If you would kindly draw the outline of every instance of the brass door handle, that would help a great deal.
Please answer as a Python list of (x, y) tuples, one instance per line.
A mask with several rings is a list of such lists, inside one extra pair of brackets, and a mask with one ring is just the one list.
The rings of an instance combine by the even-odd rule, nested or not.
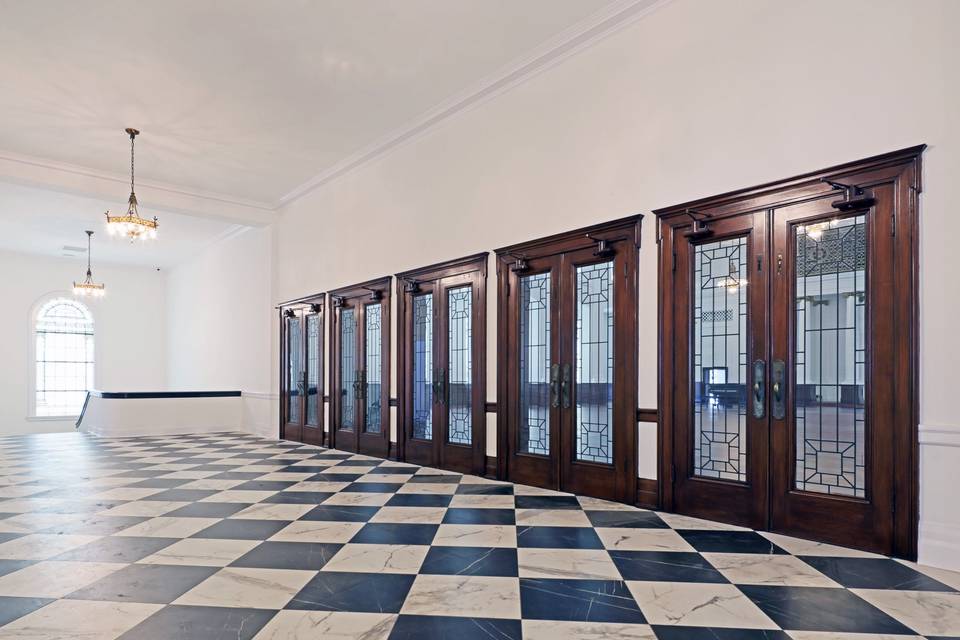
[(777, 420), (783, 420), (785, 417), (785, 400), (783, 391), (785, 382), (785, 364), (783, 360), (774, 360), (772, 366), (772, 380), (773, 378), (772, 391), (773, 396), (772, 403), (773, 407), (772, 410), (773, 418)]
[(555, 363), (550, 367), (550, 403), (551, 407), (556, 408), (560, 406), (560, 365)]
[(754, 362), (753, 369), (754, 386), (753, 409), (753, 416), (758, 419), (763, 418), (765, 411), (765, 387), (766, 361), (759, 359)]
[(568, 363), (563, 365), (563, 372), (561, 384), (561, 390), (562, 408), (570, 408), (571, 404), (571, 365)]

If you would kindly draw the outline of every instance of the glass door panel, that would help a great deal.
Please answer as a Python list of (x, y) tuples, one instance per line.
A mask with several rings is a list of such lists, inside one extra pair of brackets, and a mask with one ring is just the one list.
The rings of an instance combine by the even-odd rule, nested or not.
[(302, 324), (302, 317), (298, 315), (285, 317), (287, 342), (286, 346), (287, 358), (287, 422), (293, 424), (302, 424), (303, 416), (303, 398), (304, 394)]
[(434, 315), (432, 294), (424, 294), (412, 297), (412, 385), (412, 438), (422, 440), (433, 440), (434, 371), (434, 354), (433, 323)]
[[(614, 262), (608, 262), (576, 267), (576, 291), (575, 304), (576, 326), (575, 349), (576, 373), (576, 440), (574, 454), (577, 460), (608, 464), (612, 464), (613, 448), (613, 349), (614, 309)], [(569, 366), (565, 365), (560, 373), (563, 378), (569, 378)]]
[(473, 287), (469, 286), (447, 289), (447, 364), (445, 398), (447, 406), (447, 443), (468, 446), (472, 444), (473, 418), (473, 394), (472, 377), (473, 373), (472, 352)]
[(382, 429), (381, 403), (382, 341), (382, 305), (378, 303), (365, 305), (365, 340), (364, 344), (365, 366), (362, 380), (364, 407), (364, 431), (368, 433), (380, 434)]
[(320, 407), (319, 396), (320, 368), (322, 364), (320, 360), (320, 351), (321, 327), (320, 316), (314, 312), (305, 316), (306, 334), (306, 382), (307, 386), (306, 393), (306, 407), (305, 424), (317, 427), (320, 423)]
[(555, 392), (551, 398), (551, 388), (555, 389), (559, 379), (559, 365), (552, 364), (551, 305), (551, 272), (519, 277), (519, 386), (520, 414), (518, 450), (522, 453), (548, 456), (551, 450), (551, 407), (558, 408), (558, 399)]
[(355, 310), (349, 307), (345, 307), (340, 310), (339, 361), (339, 369), (340, 387), (338, 391), (341, 397), (339, 430), (351, 431), (355, 429), (358, 411), (357, 400), (359, 386), (358, 373), (358, 365), (356, 357), (356, 317)]
[(692, 350), (692, 388), (694, 426), (693, 471), (696, 476), (739, 482), (747, 482), (747, 354), (748, 350), (747, 321), (748, 301), (747, 290), (747, 238), (742, 236), (694, 245), (693, 250)]

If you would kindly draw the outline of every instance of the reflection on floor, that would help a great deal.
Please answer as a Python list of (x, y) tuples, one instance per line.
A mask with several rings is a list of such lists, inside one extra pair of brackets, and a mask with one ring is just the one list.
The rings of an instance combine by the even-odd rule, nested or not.
[(100, 439), (78, 434), (0, 438), (0, 638), (192, 639), (409, 638), (501, 639), (630, 638), (686, 639), (944, 637), (960, 635), (960, 576), (864, 553), (590, 499), (241, 434), (228, 433), (200, 436)]

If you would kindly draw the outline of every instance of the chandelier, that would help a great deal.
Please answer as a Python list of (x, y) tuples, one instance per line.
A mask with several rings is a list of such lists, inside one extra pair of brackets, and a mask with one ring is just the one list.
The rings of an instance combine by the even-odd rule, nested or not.
[(105, 293), (105, 285), (101, 283), (96, 283), (93, 281), (91, 267), (91, 239), (94, 232), (91, 230), (85, 230), (88, 237), (88, 264), (85, 280), (79, 283), (75, 281), (73, 283), (73, 294), (80, 296), (85, 296), (102, 297)]
[(108, 234), (123, 236), (129, 238), (131, 242), (138, 240), (156, 239), (157, 235), (158, 220), (154, 216), (152, 220), (145, 219), (140, 216), (138, 210), (138, 203), (134, 189), (134, 139), (140, 132), (132, 127), (124, 130), (129, 135), (131, 143), (131, 190), (128, 202), (128, 208), (126, 214), (122, 216), (111, 216), (108, 210), (106, 213)]

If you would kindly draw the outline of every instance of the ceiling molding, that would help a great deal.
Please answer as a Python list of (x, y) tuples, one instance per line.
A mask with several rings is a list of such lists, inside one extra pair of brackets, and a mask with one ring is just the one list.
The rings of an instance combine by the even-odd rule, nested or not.
[[(28, 156), (21, 154), (0, 150), (0, 180), (49, 189), (60, 192), (118, 202), (118, 207), (125, 207), (126, 193), (129, 183), (129, 176), (106, 172), (81, 166)], [(149, 208), (234, 222), (248, 225), (261, 226), (272, 222), (276, 219), (275, 207), (269, 203), (253, 201), (216, 193), (145, 180), (137, 180), (137, 194), (141, 205)]]
[(514, 61), (496, 73), (432, 108), (417, 118), (383, 136), (373, 143), (338, 162), (280, 198), (275, 207), (280, 208), (298, 199), (313, 190), (359, 168), (392, 150), (421, 135), (450, 118), (525, 82), (562, 61), (582, 51), (619, 30), (651, 14), (673, 0), (620, 0), (542, 44), (526, 55)]

